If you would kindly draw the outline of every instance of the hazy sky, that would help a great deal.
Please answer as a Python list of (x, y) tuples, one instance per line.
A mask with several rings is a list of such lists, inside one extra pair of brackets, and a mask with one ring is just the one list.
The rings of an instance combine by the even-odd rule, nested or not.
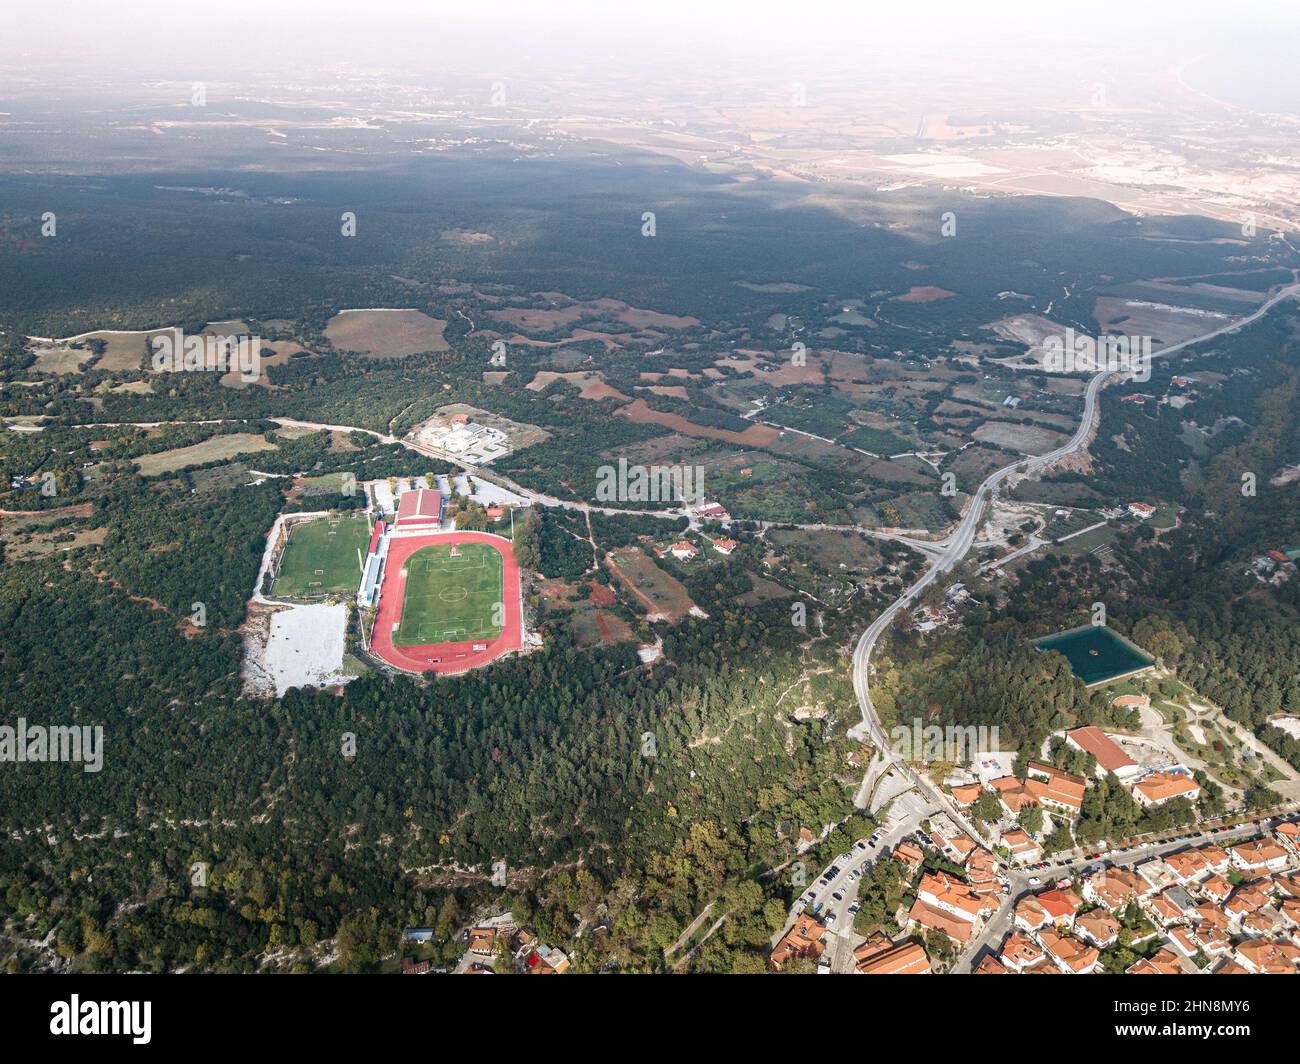
[(199, 3), (152, 0), (46, 0), (40, 3), (8, 4), (0, 56), (44, 63), (91, 57), (109, 67), (153, 63), (170, 72), (179, 67), (246, 60), (303, 59), (319, 53), (371, 62), (423, 53), (476, 63), (508, 62), (525, 55), (533, 60), (614, 53), (641, 57), (715, 51), (720, 57), (757, 56), (797, 58), (815, 52), (847, 58), (856, 53), (905, 59), (1032, 47), (1060, 49), (1059, 62), (1070, 64), (1072, 43), (1087, 39), (1127, 53), (1189, 40), (1205, 47), (1249, 47), (1250, 40), (1300, 39), (1300, 17), (1289, 0), (1095, 0), (1054, 4), (1047, 0), (929, 0), (920, 5), (856, 0), (661, 0), (647, 5), (607, 0), (419, 0), (233, 0)]

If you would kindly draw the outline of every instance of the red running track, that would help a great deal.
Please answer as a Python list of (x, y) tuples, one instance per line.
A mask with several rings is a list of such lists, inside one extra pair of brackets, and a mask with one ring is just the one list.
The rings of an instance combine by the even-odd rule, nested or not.
[[(415, 673), (430, 671), (441, 674), (455, 674), (479, 667), (510, 651), (518, 650), (522, 644), (520, 576), (510, 542), (502, 537), (480, 532), (459, 531), (421, 535), (393, 535), (390, 540), (377, 615), (372, 635), (371, 651), (387, 663), (404, 671)], [(396, 647), (392, 640), (393, 624), (399, 621), (403, 602), (405, 581), (401, 574), (409, 556), (424, 546), (485, 543), (495, 548), (503, 560), (503, 589), (505, 622), (502, 634), (480, 651), (473, 651), (476, 641), (440, 643), (418, 646)]]

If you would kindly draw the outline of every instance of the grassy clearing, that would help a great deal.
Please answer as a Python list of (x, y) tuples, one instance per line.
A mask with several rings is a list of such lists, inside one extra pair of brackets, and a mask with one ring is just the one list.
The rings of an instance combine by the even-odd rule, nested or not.
[(141, 456), (135, 460), (135, 468), (143, 476), (148, 477), (161, 475), (189, 467), (227, 460), (238, 455), (277, 449), (262, 436), (250, 433), (234, 433), (226, 435), (215, 436), (196, 444)]

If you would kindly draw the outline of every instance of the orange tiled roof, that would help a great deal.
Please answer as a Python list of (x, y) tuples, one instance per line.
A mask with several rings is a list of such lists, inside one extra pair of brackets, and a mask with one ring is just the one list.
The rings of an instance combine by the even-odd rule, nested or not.
[(1206, 855), (1197, 850), (1189, 850), (1165, 856), (1165, 863), (1183, 880), (1195, 879), (1209, 871), (1210, 867), (1210, 862)]
[(896, 847), (892, 855), (896, 859), (908, 865), (914, 869), (920, 866), (924, 860), (924, 855), (921, 849), (914, 843), (910, 841), (905, 841)]
[(1092, 726), (1068, 730), (1066, 736), (1084, 751), (1093, 755), (1098, 766), (1108, 772), (1116, 772), (1125, 768), (1135, 767), (1136, 763), (1124, 753), (1122, 749), (1099, 728)]
[(1109, 942), (1117, 936), (1120, 929), (1119, 921), (1103, 908), (1098, 908), (1077, 918), (1075, 926), (1077, 930), (1085, 934), (1095, 942)]
[(1135, 786), (1150, 802), (1158, 802), (1199, 791), (1199, 786), (1191, 776), (1180, 773), (1158, 771), (1150, 773), (1139, 781)]
[(809, 914), (805, 913), (800, 915), (793, 927), (773, 948), (769, 958), (772, 965), (778, 968), (794, 957), (809, 957), (815, 960), (820, 958), (825, 949), (824, 939), (827, 933), (826, 927)]
[(1279, 940), (1254, 940), (1239, 944), (1236, 948), (1237, 957), (1247, 969), (1270, 974), (1296, 974), (1296, 963), (1300, 958), (1300, 950), (1292, 944)]
[(1004, 963), (1014, 967), (1025, 968), (1042, 962), (1046, 956), (1042, 948), (1035, 942), (1018, 932), (1013, 932), (1004, 942), (999, 953)]
[(1124, 907), (1132, 897), (1143, 892), (1146, 884), (1135, 874), (1125, 869), (1109, 868), (1088, 877), (1087, 883), (1102, 903), (1112, 910)]
[[(1028, 767), (1029, 775), (1024, 783), (1027, 792), (1040, 800), (1050, 800), (1076, 810), (1081, 808), (1083, 795), (1087, 785), (1087, 779), (1062, 772), (1051, 766), (1031, 761)], [(1049, 777), (1046, 781), (1035, 779), (1035, 773)]]
[(1232, 891), (1232, 887), (1228, 880), (1221, 875), (1213, 874), (1201, 883), (1198, 889), (1207, 896), (1222, 902), (1228, 898)]
[(906, 942), (857, 965), (857, 971), (862, 974), (931, 974), (931, 967), (924, 949), (916, 943)]
[(1084, 972), (1096, 965), (1099, 960), (1099, 951), (1094, 947), (1088, 946), (1073, 938), (1061, 935), (1052, 930), (1044, 930), (1039, 936), (1042, 945), (1052, 956), (1075, 972)]
[(1173, 951), (1167, 948), (1162, 948), (1153, 957), (1140, 960), (1126, 969), (1126, 974), (1186, 974), (1178, 957)]
[(934, 904), (946, 905), (968, 914), (971, 920), (977, 917), (982, 908), (979, 899), (973, 896), (968, 886), (945, 873), (923, 875), (917, 889), (918, 896), (928, 894), (934, 898)]
[(928, 930), (940, 930), (956, 943), (965, 944), (972, 936), (975, 924), (956, 917), (918, 898), (909, 912), (909, 920), (917, 923)]
[(1256, 866), (1279, 860), (1287, 859), (1287, 851), (1277, 843), (1269, 839), (1260, 839), (1238, 844), (1230, 848), (1233, 854), (1247, 866)]

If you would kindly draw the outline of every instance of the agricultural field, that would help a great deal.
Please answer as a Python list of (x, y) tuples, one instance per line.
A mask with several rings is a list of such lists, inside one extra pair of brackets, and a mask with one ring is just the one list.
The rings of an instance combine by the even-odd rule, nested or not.
[(366, 552), (370, 534), (369, 522), (363, 515), (356, 514), (333, 518), (318, 518), (293, 525), (271, 594), (275, 598), (307, 600), (349, 594), (356, 590), (360, 579), (357, 551)]
[(501, 554), (491, 545), (484, 543), (464, 543), (454, 546), (433, 545), (421, 548), (408, 558), (400, 624), (393, 638), (394, 645), (400, 647), (478, 640), (486, 642), (497, 638), (503, 629), (503, 571)]
[(66, 374), (78, 372), (93, 356), (93, 352), (86, 347), (76, 348), (66, 345), (42, 344), (33, 346), (35, 361), (31, 367), (32, 373), (51, 374)]
[(151, 477), (173, 472), (192, 466), (204, 465), (256, 452), (276, 450), (276, 446), (260, 435), (249, 433), (234, 433), (215, 436), (196, 444), (141, 456), (135, 459), (135, 468), (143, 477)]
[(651, 618), (662, 617), (674, 624), (680, 622), (694, 605), (685, 588), (677, 579), (657, 565), (651, 557), (638, 547), (625, 547), (609, 553), (609, 563), (613, 571), (629, 589)]
[(1063, 515), (1051, 514), (1043, 531), (1044, 538), (1054, 540), (1078, 532), (1103, 520), (1099, 512), (1081, 508), (1073, 508)]
[(354, 352), (375, 359), (391, 359), (407, 357), (418, 353), (447, 351), (449, 346), (443, 335), (447, 322), (432, 318), (417, 310), (345, 310), (335, 315), (326, 325), (325, 335), (337, 349)]
[(873, 570), (881, 564), (883, 559), (878, 547), (861, 536), (854, 533), (825, 530), (772, 529), (767, 538), (785, 553), (802, 559), (826, 570), (835, 571), (842, 565), (850, 572), (863, 573)]
[(1069, 436), (1037, 425), (1026, 425), (1000, 421), (990, 421), (977, 428), (972, 437), (982, 443), (999, 446), (1021, 453), (1035, 455), (1043, 454), (1065, 443)]
[(6, 560), (21, 561), (36, 559), (60, 552), (101, 544), (107, 535), (107, 527), (87, 528), (81, 523), (92, 515), (92, 506), (83, 504), (47, 510), (25, 513), (8, 513), (0, 517), (0, 540)]

